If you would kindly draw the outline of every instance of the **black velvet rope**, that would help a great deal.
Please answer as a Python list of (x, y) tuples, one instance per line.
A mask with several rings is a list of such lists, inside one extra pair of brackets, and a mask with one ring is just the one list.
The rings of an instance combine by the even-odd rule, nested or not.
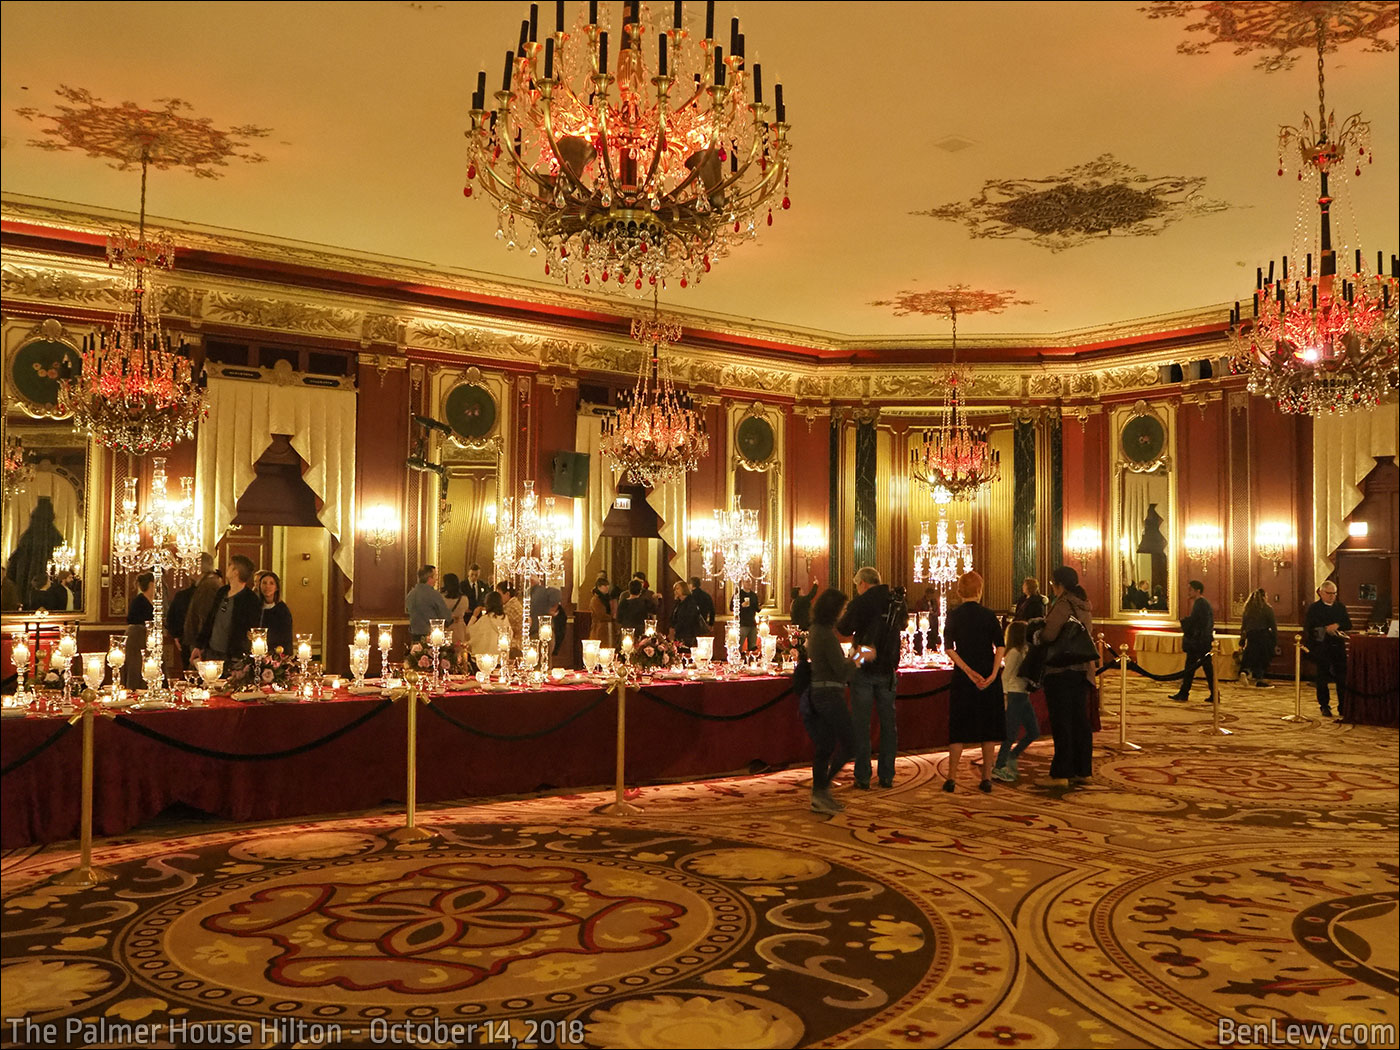
[(326, 745), (360, 727), (391, 707), (394, 701), (386, 698), (377, 705), (345, 725), (317, 739), (298, 746), (273, 752), (249, 754), (221, 751), (187, 743), (152, 729), (126, 716), (117, 716), (114, 720), (117, 725), (154, 741), (191, 754), (227, 761), (265, 761), (294, 757)]
[(943, 685), (927, 691), (919, 693), (907, 694), (898, 694), (895, 700), (911, 700), (928, 698), (949, 691), (951, 687), (951, 681)]
[(476, 736), (504, 742), (520, 741), (540, 738), (557, 732), (596, 708), (608, 698), (609, 693), (603, 692), (597, 699), (569, 715), (560, 722), (542, 729), (518, 734), (498, 734), (468, 725), (445, 711), (436, 703), (427, 704), (429, 711), (444, 721), (463, 731)]
[(793, 693), (791, 685), (765, 703), (745, 712), (721, 715), (699, 712), (673, 703), (646, 689), (637, 690), (638, 694), (654, 702), (688, 716), (699, 720), (727, 722), (746, 720), (772, 707)]
[(65, 736), (74, 724), (66, 721), (53, 735), (13, 761), (0, 769), (0, 777), (5, 776), (34, 760)]

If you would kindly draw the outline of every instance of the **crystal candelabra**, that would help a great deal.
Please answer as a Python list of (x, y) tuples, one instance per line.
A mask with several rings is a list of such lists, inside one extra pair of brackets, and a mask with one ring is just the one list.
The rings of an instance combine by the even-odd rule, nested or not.
[[(1277, 279), (1272, 259), (1267, 274), (1257, 268), (1250, 318), (1245, 319), (1239, 301), (1229, 315), (1232, 370), (1248, 375), (1248, 390), (1273, 399), (1282, 412), (1315, 415), (1371, 408), (1393, 393), (1400, 379), (1400, 260), (1391, 255), (1388, 275), (1384, 251), (1377, 253), (1375, 270), (1368, 275), (1355, 230), (1343, 234), (1340, 253), (1333, 244), (1335, 189), (1329, 179), (1345, 183), (1348, 152), (1356, 156), (1354, 175), (1361, 175), (1360, 159), (1370, 153), (1370, 126), (1355, 113), (1338, 127), (1335, 115), (1326, 109), (1324, 59), (1330, 8), (1316, 7), (1318, 110), (1316, 125), (1306, 113), (1301, 126), (1279, 128), (1280, 176), (1285, 174), (1289, 154), (1296, 156), (1301, 193), (1292, 248), (1293, 276), (1287, 254)], [(1355, 254), (1350, 258), (1345, 243), (1349, 234)], [(1309, 219), (1314, 203), (1315, 197), (1316, 223)]]
[(73, 571), (78, 561), (78, 554), (70, 544), (64, 543), (54, 549), (51, 553), (46, 566), (47, 573), (50, 579), (56, 579), (65, 573)]
[(263, 628), (256, 628), (249, 631), (249, 652), (254, 664), (254, 671), (253, 688), (261, 688), (261, 665), (268, 655), (267, 629)]
[(551, 666), (554, 635), (552, 619), (545, 618), (539, 625), (540, 672), (542, 678), (547, 676)]
[(429, 689), (440, 690), (443, 686), (443, 678), (440, 667), (440, 651), (446, 644), (445, 619), (429, 619), (429, 632), (426, 639), (431, 661), (429, 677)]
[(77, 624), (62, 624), (60, 628), (60, 632), (54, 652), (62, 678), (63, 686), (63, 704), (70, 705), (72, 701), (72, 689), (71, 685), (72, 673), (72, 661), (78, 652)]
[(385, 623), (379, 623), (377, 633), (378, 648), (381, 658), (381, 678), (385, 683), (391, 676), (390, 655), (393, 637), (391, 624)]
[(739, 662), (738, 635), (740, 612), (740, 590), (745, 581), (755, 585), (770, 582), (770, 555), (759, 525), (757, 510), (744, 510), (736, 496), (734, 509), (729, 511), (715, 510), (709, 527), (699, 529), (703, 560), (703, 574), (705, 579), (723, 578), (731, 589), (731, 628), (735, 634), (732, 643), (727, 629), (728, 661), (732, 667)]
[(299, 670), (300, 683), (303, 687), (308, 684), (308, 667), (311, 661), (313, 653), (312, 638), (311, 633), (297, 633), (295, 637), (295, 652)]
[(727, 51), (716, 36), (714, 0), (706, 3), (703, 36), (693, 3), (648, 5), (626, 0), (620, 26), (613, 22), (613, 5), (591, 2), (569, 23), (562, 2), (556, 4), (554, 33), (541, 29), (533, 3), (515, 49), (506, 53), (501, 88), (489, 109), (485, 72), (479, 73), (472, 101), (465, 193), (470, 198), (478, 186), (498, 208), (497, 238), (512, 250), (525, 243), (530, 257), (540, 256), (545, 274), (578, 287), (614, 283), (636, 293), (673, 278), (683, 287), (701, 278), (717, 259), (773, 221), (773, 207), (787, 208), (787, 126), (782, 84), (773, 84), (774, 107), (765, 104), (761, 64), (745, 62), (746, 43), (737, 18), (731, 20)]
[(123, 230), (109, 239), (107, 249), (108, 265), (121, 269), (121, 308), (107, 331), (84, 340), (81, 369), (75, 375), (65, 363), (61, 377), (59, 403), (72, 417), (75, 428), (107, 447), (135, 454), (164, 450), (193, 435), (196, 424), (207, 415), (204, 371), (185, 342), (174, 344), (161, 323), (161, 290), (153, 278), (154, 271), (173, 267), (174, 247), (166, 237), (148, 238), (145, 225), (147, 173), (151, 160), (149, 144), (142, 144), (140, 221), (137, 231)]
[[(125, 478), (122, 498), (113, 528), (112, 557), (117, 571), (132, 573), (148, 570), (154, 574), (153, 619), (148, 629), (146, 648), (155, 653), (163, 653), (164, 577), (171, 572), (178, 581), (199, 571), (201, 549), (201, 527), (193, 496), (193, 478), (180, 478), (180, 497), (174, 497), (169, 492), (164, 457), (154, 457), (150, 491), (144, 514), (138, 509), (137, 478)], [(156, 679), (154, 700), (162, 699), (164, 690), (163, 674)]]
[(938, 631), (940, 639), (939, 651), (943, 651), (944, 630), (947, 611), (947, 590), (963, 574), (973, 569), (973, 548), (964, 538), (964, 522), (956, 522), (956, 540), (950, 543), (948, 539), (948, 524), (945, 508), (940, 507), (935, 542), (929, 543), (928, 522), (921, 522), (921, 543), (915, 548), (914, 579), (916, 583), (932, 583), (938, 591), (939, 599)]
[(533, 580), (540, 579), (547, 585), (552, 580), (563, 581), (565, 570), (565, 553), (571, 548), (571, 524), (561, 515), (555, 514), (553, 497), (545, 497), (542, 507), (534, 488), (534, 480), (523, 482), (523, 493), (519, 498), (507, 497), (502, 500), (496, 515), (494, 562), (497, 579), (519, 579), (523, 610), (522, 637), (527, 640), (531, 635), (531, 604), (529, 591)]

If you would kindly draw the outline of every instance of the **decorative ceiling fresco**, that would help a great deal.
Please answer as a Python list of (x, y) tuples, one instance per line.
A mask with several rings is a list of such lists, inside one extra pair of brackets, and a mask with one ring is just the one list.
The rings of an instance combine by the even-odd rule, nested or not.
[(1204, 55), (1217, 45), (1231, 46), (1236, 56), (1265, 52), (1255, 66), (1266, 73), (1291, 69), (1302, 53), (1316, 53), (1316, 23), (1321, 14), (1326, 26), (1326, 51), (1335, 52), (1342, 45), (1364, 40), (1367, 51), (1384, 53), (1396, 51), (1397, 42), (1389, 37), (1400, 21), (1400, 6), (1392, 0), (1337, 0), (1333, 2), (1298, 2), (1294, 0), (1234, 0), (1200, 3), (1181, 0), (1157, 0), (1139, 9), (1152, 18), (1200, 18), (1184, 29), (1199, 36), (1179, 43), (1178, 50), (1187, 55)]
[(965, 224), (972, 238), (1021, 238), (1055, 252), (1082, 245), (1089, 240), (1110, 235), (1139, 237), (1158, 235), (1180, 219), (1223, 211), (1231, 206), (1225, 202), (1202, 197), (1204, 177), (1148, 176), (1106, 153), (1096, 159), (1045, 178), (990, 179), (974, 198), (910, 213)]
[(201, 178), (218, 178), (231, 159), (260, 164), (267, 158), (249, 150), (247, 140), (266, 137), (271, 129), (246, 124), (226, 129), (215, 128), (211, 117), (194, 117), (192, 104), (177, 98), (157, 99), (158, 109), (147, 109), (129, 101), (110, 106), (87, 89), (61, 86), (55, 90), (61, 101), (51, 113), (32, 106), (17, 108), (16, 113), (27, 120), (46, 125), (41, 131), (45, 138), (28, 140), (31, 147), (48, 151), (80, 150), (90, 157), (109, 159), (112, 168), (122, 172), (140, 167), (144, 156), (150, 166), (159, 170), (182, 168)]
[[(1230, 306), (1252, 290), (1255, 265), (1291, 244), (1297, 183), (1276, 177), (1278, 128), (1317, 106), (1302, 10), (1329, 14), (1328, 104), (1371, 121), (1375, 162), (1339, 202), (1370, 244), (1392, 251), (1400, 219), (1400, 73), (1395, 4), (1060, 2), (816, 4), (735, 0), (751, 53), (771, 82), (780, 71), (791, 132), (791, 210), (766, 234), (692, 286), (662, 288), (664, 306), (689, 328), (819, 345), (914, 349), (947, 345), (947, 326), (926, 289), (1016, 289), (1004, 310), (960, 314), (960, 331), (981, 345), (1070, 345), (1129, 330), (1158, 332), (1225, 322)], [(7, 49), (0, 71), (1, 217), (13, 229), (51, 226), (100, 234), (135, 217), (131, 175), (145, 143), (154, 169), (147, 224), (169, 232), (185, 260), (202, 251), (347, 274), (572, 315), (628, 316), (632, 304), (616, 293), (556, 284), (526, 252), (501, 250), (494, 207), (462, 195), (476, 71), (517, 42), (528, 0), (471, 3), (107, 4), (5, 0), (0, 13)], [(602, 5), (620, 21), (621, 0)]]
[(872, 301), (871, 306), (891, 308), (895, 316), (915, 315), (944, 317), (963, 316), (980, 313), (1000, 313), (1011, 307), (1031, 305), (1033, 301), (1019, 298), (1014, 291), (999, 291), (973, 288), (961, 284), (945, 289), (922, 291), (902, 291), (892, 298)]

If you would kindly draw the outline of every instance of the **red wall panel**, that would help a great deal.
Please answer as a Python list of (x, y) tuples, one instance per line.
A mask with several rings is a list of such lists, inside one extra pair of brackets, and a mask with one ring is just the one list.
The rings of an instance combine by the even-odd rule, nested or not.
[[(357, 371), (359, 392), (356, 433), (356, 513), (361, 516), (367, 508), (383, 503), (393, 508), (406, 529), (413, 519), (405, 502), (406, 459), (409, 446), (409, 372), (392, 368), (381, 374), (370, 360), (364, 360)], [(403, 540), (385, 548), (378, 563), (372, 548), (357, 541), (354, 589), (354, 618), (375, 619), (402, 618), (410, 573), (418, 568), (406, 566)]]

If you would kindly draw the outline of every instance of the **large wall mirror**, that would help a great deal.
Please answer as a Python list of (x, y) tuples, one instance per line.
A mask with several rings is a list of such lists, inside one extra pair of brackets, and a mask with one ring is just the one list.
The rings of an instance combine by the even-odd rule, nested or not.
[(1174, 415), (1169, 408), (1160, 408), (1141, 402), (1113, 410), (1114, 455), (1113, 551), (1116, 610), (1120, 615), (1170, 618), (1178, 605), (1176, 563), (1173, 553), (1175, 538), (1176, 475), (1174, 461)]
[(784, 436), (783, 413), (774, 407), (755, 402), (748, 405), (732, 405), (729, 410), (731, 461), (731, 506), (757, 511), (759, 529), (768, 551), (770, 570), (767, 584), (756, 588), (764, 607), (778, 606), (787, 595), (782, 583), (787, 579), (787, 544), (782, 542), (785, 534), (782, 467)]
[(482, 578), (494, 581), (495, 518), (498, 501), (509, 481), (503, 477), (504, 451), (503, 435), (508, 433), (509, 385), (505, 379), (473, 368), (446, 370), (435, 375), (432, 396), (435, 420), (445, 429), (432, 430), (420, 451), (431, 483), (425, 487), (431, 505), (424, 519), (430, 523), (429, 534), (422, 538), (427, 561), (437, 565), (440, 573), (465, 579), (470, 565), (479, 564)]
[(87, 439), (76, 432), (59, 407), (59, 370), (65, 361), (74, 368), (80, 367), (79, 338), (53, 319), (31, 327), (26, 323), (5, 325), (4, 338), (3, 440), (4, 446), (3, 483), (4, 511), (0, 555), (3, 559), (4, 611), (13, 612), (45, 609), (55, 613), (96, 611), (96, 593), (92, 586), (95, 557), (92, 547), (94, 474), (99, 468)]

